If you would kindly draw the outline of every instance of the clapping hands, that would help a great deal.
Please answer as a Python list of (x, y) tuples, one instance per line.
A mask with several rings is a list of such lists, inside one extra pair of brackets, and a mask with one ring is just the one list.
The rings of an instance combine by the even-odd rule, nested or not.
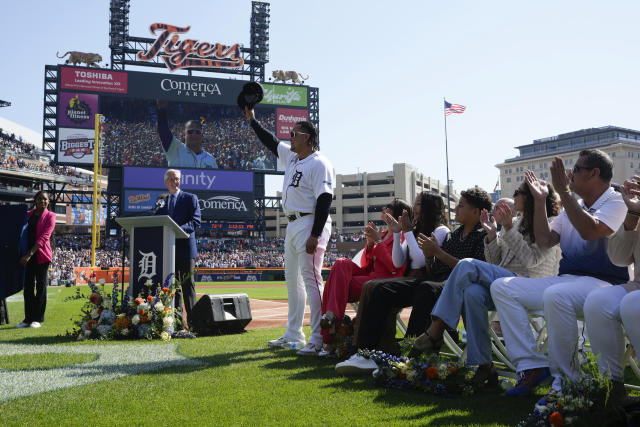
[(497, 227), (496, 220), (492, 217), (490, 218), (487, 209), (482, 209), (480, 217), (480, 223), (483, 228), (487, 233), (487, 240), (490, 242), (496, 238), (497, 234)]
[(371, 246), (381, 239), (381, 233), (378, 228), (373, 222), (369, 222), (367, 226), (364, 229), (365, 239), (366, 237), (367, 242), (367, 246)]
[(640, 176), (635, 175), (630, 179), (625, 181), (621, 188), (621, 194), (624, 201), (629, 211), (640, 212), (640, 198), (637, 196), (640, 196)]
[(432, 232), (430, 237), (420, 233), (417, 238), (418, 245), (421, 249), (425, 257), (426, 258), (430, 257), (435, 256), (440, 247), (434, 234)]
[(547, 183), (543, 180), (539, 180), (531, 170), (525, 170), (525, 178), (534, 199), (539, 200), (545, 200), (549, 193)]

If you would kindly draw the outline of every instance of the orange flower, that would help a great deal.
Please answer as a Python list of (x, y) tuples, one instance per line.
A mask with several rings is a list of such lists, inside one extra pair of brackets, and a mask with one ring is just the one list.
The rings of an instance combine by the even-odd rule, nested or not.
[(98, 305), (100, 300), (100, 295), (96, 293), (92, 293), (89, 298), (90, 302), (96, 305)]
[(167, 287), (163, 287), (162, 290), (162, 292), (167, 293), (171, 290)]
[(152, 302), (153, 300), (153, 298), (150, 294), (148, 297), (147, 295), (147, 300), (148, 302)]
[(429, 379), (432, 379), (437, 377), (438, 376), (438, 372), (437, 368), (431, 366), (426, 369), (426, 374)]
[(564, 419), (561, 413), (560, 413), (556, 411), (552, 413), (549, 417), (549, 422), (555, 427), (563, 426), (564, 424)]
[(98, 312), (98, 314), (101, 314), (103, 310), (104, 309), (99, 309)]
[(142, 316), (140, 320), (143, 323), (147, 323), (149, 319), (148, 318), (147, 316)]
[(140, 309), (138, 312), (139, 315), (143, 316), (145, 314), (145, 310), (144, 309)]
[(139, 305), (145, 301), (142, 298), (138, 297), (134, 300), (137, 306), (138, 305)]
[(458, 370), (459, 369), (455, 366), (449, 366), (448, 370), (452, 373), (456, 373)]
[(130, 326), (131, 323), (129, 318), (127, 317), (117, 317), (114, 323), (115, 328), (118, 330), (122, 330)]
[(169, 307), (165, 307), (164, 310), (166, 312), (170, 311), (170, 308)]
[(175, 296), (175, 294), (173, 293), (170, 295), (173, 299)]

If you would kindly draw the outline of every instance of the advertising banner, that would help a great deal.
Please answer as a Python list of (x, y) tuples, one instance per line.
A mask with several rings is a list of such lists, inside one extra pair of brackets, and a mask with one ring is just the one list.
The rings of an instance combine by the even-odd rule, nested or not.
[(290, 137), (290, 133), (297, 122), (302, 121), (307, 121), (309, 116), (307, 110), (299, 109), (277, 108), (276, 112), (277, 122), (277, 138), (288, 140)]
[(134, 297), (139, 294), (147, 281), (151, 281), (155, 285), (162, 284), (165, 278), (162, 277), (163, 271), (163, 227), (139, 227), (134, 229), (133, 237), (134, 237), (133, 259), (131, 264), (133, 268), (133, 277), (132, 284)]
[(258, 271), (251, 273), (235, 273), (233, 272), (221, 274), (219, 273), (213, 273), (195, 274), (195, 282), (212, 282), (235, 281), (261, 281), (262, 273)]
[(260, 104), (267, 104), (288, 106), (307, 107), (307, 87), (301, 86), (294, 86), (280, 85), (266, 84), (262, 83), (264, 90), (264, 97)]
[[(246, 82), (239, 80), (231, 80), (197, 77), (192, 77), (185, 75), (171, 75), (154, 73), (130, 72), (128, 97), (144, 99), (163, 99), (177, 101), (184, 101), (201, 103), (237, 106), (237, 98)], [(306, 106), (306, 97), (304, 107)]]
[(83, 164), (88, 165), (93, 164), (94, 156), (94, 147), (95, 133), (93, 129), (85, 129), (59, 128), (58, 133), (57, 156), (57, 162), (61, 164)]
[[(201, 169), (181, 169), (181, 188), (186, 191), (192, 192), (196, 190), (205, 191), (244, 191), (253, 192), (253, 172)], [(164, 182), (164, 173), (169, 168), (158, 168), (124, 167), (124, 188), (166, 189)]]
[[(76, 286), (81, 285), (87, 285), (92, 275), (95, 275), (94, 280), (96, 284), (100, 279), (104, 279), (106, 283), (110, 284), (114, 283), (114, 279), (118, 284), (122, 284), (122, 268), (109, 268), (106, 270), (99, 267), (73, 267)], [(124, 271), (125, 277), (125, 282), (129, 283), (129, 268), (125, 267)]]
[(58, 98), (58, 125), (65, 127), (73, 127), (94, 129), (95, 121), (95, 115), (98, 111), (98, 95), (72, 92), (60, 92)]
[(252, 192), (213, 192), (193, 191), (198, 196), (202, 219), (205, 220), (254, 220), (254, 197)]
[(127, 72), (123, 72), (99, 69), (87, 69), (71, 67), (60, 67), (60, 87), (65, 90), (72, 90), (91, 91), (115, 93), (126, 94), (128, 89)]
[[(93, 209), (92, 204), (75, 203), (74, 205), (66, 205), (66, 224), (71, 225), (84, 225), (88, 226), (92, 225)], [(100, 209), (99, 222), (100, 226), (104, 226), (106, 219), (106, 207), (104, 206)]]
[(145, 190), (125, 189), (124, 212), (149, 212), (151, 215), (156, 208), (156, 202), (161, 194), (167, 194), (167, 191), (155, 190)]

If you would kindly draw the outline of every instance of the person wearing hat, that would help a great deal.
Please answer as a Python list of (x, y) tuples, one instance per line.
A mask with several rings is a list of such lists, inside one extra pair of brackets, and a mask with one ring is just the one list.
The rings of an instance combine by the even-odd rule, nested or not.
[[(269, 347), (301, 348), (296, 353), (302, 355), (317, 355), (322, 348), (323, 340), (320, 327), (323, 284), (321, 273), (326, 246), (330, 237), (331, 223), (329, 211), (333, 195), (333, 184), (335, 180), (335, 172), (329, 160), (318, 152), (318, 135), (315, 126), (307, 121), (299, 121), (290, 132), (290, 143), (279, 142), (277, 137), (263, 127), (255, 118), (253, 106), (261, 100), (263, 92), (259, 84), (253, 82), (246, 85), (238, 100), (238, 105), (244, 110), (244, 114), (260, 141), (276, 155), (285, 172), (282, 191), (282, 207), (289, 220), (287, 227), (285, 241), (285, 276), (287, 287), (289, 308), (288, 313), (287, 329), (283, 336), (268, 342)], [(302, 326), (306, 298), (309, 298), (311, 335), (306, 345)]]
[(158, 112), (158, 131), (169, 167), (188, 168), (217, 168), (217, 164), (214, 156), (203, 149), (202, 144), (203, 137), (202, 132), (202, 123), (198, 120), (190, 120), (185, 123), (184, 143), (177, 139), (172, 133), (169, 127), (167, 115), (168, 102), (165, 100), (157, 100)]

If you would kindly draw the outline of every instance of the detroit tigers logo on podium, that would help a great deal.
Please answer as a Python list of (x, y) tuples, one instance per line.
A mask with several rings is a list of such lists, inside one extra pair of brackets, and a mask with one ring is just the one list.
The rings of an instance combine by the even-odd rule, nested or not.
[(139, 251), (139, 252), (142, 257), (139, 262), (139, 267), (141, 271), (139, 276), (137, 280), (140, 281), (140, 279), (145, 278), (151, 280), (156, 274), (156, 255), (153, 251), (146, 253)]
[(297, 171), (293, 174), (290, 186), (292, 186), (296, 188), (299, 186), (300, 180), (301, 180), (303, 176), (302, 172), (298, 171)]

